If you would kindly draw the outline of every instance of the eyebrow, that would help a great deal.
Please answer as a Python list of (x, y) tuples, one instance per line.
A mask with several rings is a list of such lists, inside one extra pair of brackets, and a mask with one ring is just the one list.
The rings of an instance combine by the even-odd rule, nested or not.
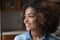
[(34, 13), (30, 13), (27, 15), (32, 15), (30, 14), (34, 15)]
[[(35, 13), (30, 13), (27, 15), (35, 15)], [(24, 15), (26, 15), (25, 13)]]
[[(35, 15), (35, 13), (34, 13), (30, 13), (27, 15), (32, 15), (30, 14)], [(25, 13), (25, 15), (26, 15), (26, 14)]]

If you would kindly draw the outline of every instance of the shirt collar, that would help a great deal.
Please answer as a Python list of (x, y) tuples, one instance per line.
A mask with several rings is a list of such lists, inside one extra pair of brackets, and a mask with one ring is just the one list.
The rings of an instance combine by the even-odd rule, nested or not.
[(32, 40), (30, 33), (30, 31), (27, 32), (27, 38), (26, 36), (27, 40)]
[(46, 35), (45, 34), (42, 36), (42, 40), (46, 40)]
[[(29, 31), (27, 33), (27, 38), (28, 40), (32, 40), (32, 38)], [(44, 40), (46, 40), (46, 34), (44, 34), (41, 39)]]

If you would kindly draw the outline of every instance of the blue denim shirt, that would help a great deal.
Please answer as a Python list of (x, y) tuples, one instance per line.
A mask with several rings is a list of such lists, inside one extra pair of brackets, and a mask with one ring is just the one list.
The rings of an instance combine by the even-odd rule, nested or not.
[[(17, 35), (14, 40), (32, 40), (30, 33), (31, 32), (26, 32), (20, 35)], [(42, 40), (60, 40), (55, 37), (51, 35), (48, 36), (44, 35), (43, 36), (41, 39)]]

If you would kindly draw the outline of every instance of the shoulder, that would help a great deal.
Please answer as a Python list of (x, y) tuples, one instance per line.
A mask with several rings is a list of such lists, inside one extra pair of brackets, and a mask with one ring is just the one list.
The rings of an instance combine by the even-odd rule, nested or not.
[(25, 32), (25, 33), (18, 35), (13, 39), (15, 40), (26, 40), (28, 33), (29, 32)]
[(59, 40), (56, 36), (50, 35), (48, 36), (49, 40)]

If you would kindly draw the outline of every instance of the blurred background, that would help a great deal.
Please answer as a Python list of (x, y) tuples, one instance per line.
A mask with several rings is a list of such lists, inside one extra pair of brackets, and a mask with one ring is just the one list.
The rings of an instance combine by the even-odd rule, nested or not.
[[(22, 22), (23, 22), (23, 13), (22, 13), (22, 7), (23, 7), (23, 5), (27, 4), (29, 2), (29, 0), (0, 0), (0, 7), (1, 7), (0, 10), (1, 13), (0, 13), (1, 21), (0, 22), (1, 25), (0, 27), (1, 27), (1, 32), (2, 32), (2, 40), (13, 40), (15, 36), (22, 33), (25, 32), (25, 28)], [(48, 0), (50, 2), (49, 5), (53, 5), (51, 6), (51, 10), (53, 10), (55, 6), (56, 7), (57, 6), (57, 12), (59, 13), (59, 16), (60, 16), (60, 0)], [(59, 38), (60, 39), (60, 22), (59, 22), (58, 30), (55, 33), (51, 34), (55, 36), (56, 34), (57, 38)], [(1, 9), (2, 8), (2, 10)], [(2, 5), (1, 4), (2, 4)], [(2, 6), (2, 7), (1, 7)], [(59, 20), (60, 20), (60, 19)]]

